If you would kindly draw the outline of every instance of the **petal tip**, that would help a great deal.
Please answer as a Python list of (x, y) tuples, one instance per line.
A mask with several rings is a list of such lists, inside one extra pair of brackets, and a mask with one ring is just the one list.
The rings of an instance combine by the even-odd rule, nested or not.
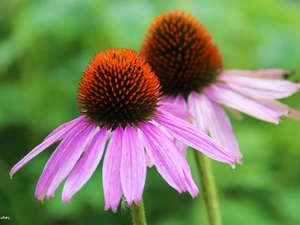
[(283, 71), (284, 73), (284, 78), (287, 78), (295, 74), (296, 71), (294, 67), (293, 69), (292, 69), (289, 71)]
[(196, 198), (199, 194), (199, 190), (198, 192), (194, 194), (195, 195), (191, 197), (193, 198)]
[(117, 207), (113, 207), (111, 206), (105, 205), (104, 210), (106, 211), (110, 209), (111, 207), (111, 209), (115, 214), (117, 211)]
[(115, 214), (117, 211), (117, 207), (112, 207), (112, 210)]
[[(141, 199), (139, 198), (134, 200), (134, 204), (137, 204), (135, 205), (140, 206)], [(128, 205), (130, 206), (129, 203)]]
[(71, 204), (70, 199), (69, 197), (64, 197), (66, 198), (62, 198), (62, 203), (66, 203)]
[(44, 197), (46, 196), (42, 195), (35, 195), (35, 198), (40, 201), (41, 201), (42, 204), (44, 204)]
[[(133, 204), (133, 199), (129, 198), (131, 199), (127, 198), (126, 199), (127, 205), (130, 206)], [(134, 200), (134, 202), (135, 202), (135, 201)]]
[(189, 192), (192, 198), (196, 198), (197, 197), (199, 193), (199, 189), (197, 187), (197, 190), (192, 191), (194, 192)]
[(51, 192), (52, 193), (47, 193), (46, 195), (46, 199), (49, 200), (50, 198), (51, 196), (51, 198), (56, 199), (55, 193)]

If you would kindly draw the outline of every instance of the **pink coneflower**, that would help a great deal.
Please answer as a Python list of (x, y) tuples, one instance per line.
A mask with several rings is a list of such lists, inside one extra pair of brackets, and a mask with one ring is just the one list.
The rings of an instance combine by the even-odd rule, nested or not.
[(163, 13), (155, 18), (143, 43), (140, 52), (142, 57), (149, 63), (160, 80), (164, 94), (165, 102), (174, 103), (186, 107), (194, 117), (194, 125), (198, 128), (208, 133), (219, 143), (239, 156), (240, 163), (242, 157), (234, 134), (229, 120), (221, 105), (237, 110), (262, 120), (278, 124), (280, 120), (279, 117), (283, 115), (296, 119), (300, 119), (300, 114), (286, 105), (275, 100), (289, 96), (296, 92), (300, 89), (300, 85), (284, 80), (289, 74), (289, 73), (279, 69), (271, 69), (252, 71), (228, 70), (223, 70), (223, 61), (219, 49), (213, 44), (211, 35), (199, 22), (190, 15), (183, 12), (182, 13), (174, 12)]
[(43, 202), (44, 197), (55, 197), (54, 192), (61, 183), (67, 177), (62, 194), (62, 202), (69, 202), (71, 197), (89, 180), (101, 160), (107, 140), (110, 138), (106, 151), (103, 166), (103, 184), (106, 210), (110, 208), (115, 212), (123, 194), (130, 206), (133, 202), (138, 205), (141, 199), (146, 177), (146, 154), (154, 164), (157, 170), (169, 185), (181, 193), (187, 190), (194, 198), (198, 193), (198, 189), (193, 180), (189, 166), (184, 156), (175, 144), (164, 132), (180, 141), (197, 149), (213, 159), (233, 165), (236, 161), (234, 154), (228, 152), (203, 133), (198, 131), (191, 125), (175, 115), (185, 118), (188, 113), (170, 104), (158, 105), (159, 98), (161, 94), (159, 81), (147, 63), (133, 51), (124, 49), (110, 50), (103, 52), (99, 52), (89, 64), (81, 81), (77, 99), (81, 106), (82, 113), (78, 118), (62, 125), (55, 130), (41, 143), (12, 168), (10, 176), (12, 175), (38, 154), (57, 141), (61, 142), (48, 161), (39, 180), (36, 188), (35, 197)]

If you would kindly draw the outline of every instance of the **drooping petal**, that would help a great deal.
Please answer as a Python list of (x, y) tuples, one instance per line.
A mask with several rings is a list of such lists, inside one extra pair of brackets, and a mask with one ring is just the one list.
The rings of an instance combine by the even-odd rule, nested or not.
[(221, 74), (220, 76), (227, 75), (232, 76), (230, 75), (237, 76), (242, 76), (254, 78), (258, 78), (275, 79), (284, 79), (294, 73), (293, 71), (285, 71), (281, 69), (265, 69), (261, 70), (254, 70), (250, 71), (242, 70), (224, 70)]
[(227, 106), (226, 108), (229, 113), (237, 120), (242, 120), (243, 118), (243, 116), (241, 112), (237, 110)]
[(162, 104), (167, 103), (173, 104), (174, 100), (174, 97), (170, 96), (163, 96), (160, 101), (160, 103), (164, 103)]
[(215, 140), (226, 149), (233, 152), (238, 158), (238, 162), (242, 164), (242, 156), (240, 152), (238, 144), (235, 136), (229, 119), (225, 112), (220, 105), (211, 101), (204, 95), (203, 97), (207, 106), (210, 110), (207, 114), (207, 118), (209, 129), (210, 134), (213, 139)]
[(179, 105), (168, 103), (164, 103), (159, 107), (166, 111), (174, 115), (175, 116), (187, 121), (192, 119), (193, 117), (189, 111), (185, 108)]
[[(84, 121), (85, 117), (83, 116), (79, 116), (79, 117), (75, 119), (64, 124), (63, 124), (50, 133), (44, 140), (48, 139), (57, 133), (64, 129), (68, 127), (69, 129), (69, 130), (73, 127), (77, 125), (79, 123), (83, 121)], [(61, 141), (63, 138), (65, 137), (61, 137)]]
[[(192, 177), (191, 171), (189, 167), (190, 166), (185, 166), (183, 170), (185, 177), (185, 182), (187, 186), (187, 189), (190, 194), (193, 197), (191, 198), (195, 198), (199, 193), (199, 190)], [(184, 163), (185, 164), (187, 164), (186, 160)]]
[(205, 111), (209, 110), (204, 102), (203, 98), (199, 94), (195, 92), (191, 92), (188, 98), (187, 105), (188, 103), (188, 108), (192, 115), (195, 119), (193, 121), (193, 125), (196, 125), (194, 126), (207, 134), (208, 132), (208, 127), (207, 120), (205, 115), (206, 115)]
[(275, 100), (267, 99), (257, 99), (257, 101), (275, 108), (283, 113), (289, 118), (296, 120), (300, 120), (300, 112), (292, 108), (287, 105)]
[(71, 132), (65, 137), (51, 156), (47, 162), (45, 167), (39, 179), (38, 183), (36, 187), (35, 196), (37, 199), (43, 201), (43, 199), (47, 193), (50, 186), (56, 174), (59, 170), (62, 163), (65, 159), (66, 155), (68, 152), (70, 147), (71, 147), (78, 137), (78, 135), (80, 132), (85, 130), (88, 126), (89, 125), (85, 123), (81, 123), (80, 125), (75, 128), (73, 128)]
[(186, 154), (188, 146), (186, 144), (175, 138), (173, 138), (174, 140), (173, 141), (180, 150), (185, 157), (186, 155)]
[(81, 189), (84, 184), (88, 181), (96, 169), (102, 157), (107, 138), (107, 131), (105, 126), (97, 132), (93, 138), (91, 143), (87, 150), (82, 157), (78, 162), (73, 170), (67, 179), (63, 189), (62, 198), (62, 202), (69, 202), (71, 198), (77, 191)]
[(226, 82), (229, 87), (238, 92), (245, 95), (257, 98), (268, 99), (276, 99), (283, 98), (287, 97), (300, 90), (300, 84), (291, 82), (286, 80), (267, 79), (253, 78), (241, 76), (228, 76), (230, 75), (224, 76), (224, 75), (217, 78), (221, 81)]
[[(164, 132), (167, 137), (169, 137), (169, 139), (173, 141), (183, 154), (184, 155), (186, 155), (187, 148), (188, 146), (182, 142), (173, 137), (171, 134), (169, 134), (167, 130), (161, 125), (155, 121), (152, 121), (152, 125), (153, 124), (159, 128), (160, 130)], [(147, 164), (150, 168), (149, 164), (150, 166), (151, 164), (151, 159), (146, 159), (150, 162), (149, 163), (148, 165), (148, 161)], [(176, 105), (177, 104), (171, 104), (175, 107), (181, 107)]]
[(90, 135), (90, 139), (89, 139), (87, 144), (83, 152), (83, 154), (86, 152), (92, 142), (93, 138), (100, 129), (99, 126), (96, 126), (93, 131), (94, 132)]
[[(154, 164), (152, 160), (148, 154), (145, 150), (144, 148), (146, 163), (146, 165), (150, 168), (154, 166)], [(138, 137), (141, 142), (142, 142), (143, 137), (142, 134), (141, 130), (139, 129), (135, 130), (137, 131)]]
[(233, 166), (237, 160), (237, 156), (233, 153), (225, 149), (204, 133), (198, 130), (190, 124), (185, 121), (170, 114), (158, 108), (157, 110), (158, 114), (151, 117), (154, 119), (154, 120), (166, 128), (167, 131), (173, 136), (179, 140), (199, 151), (200, 151), (209, 157), (215, 160), (222, 162), (227, 163)]
[(149, 168), (153, 167), (154, 165), (153, 161), (152, 160), (146, 151), (146, 163)]
[(143, 139), (146, 150), (151, 159), (156, 167), (158, 171), (168, 184), (181, 193), (186, 190), (186, 189), (182, 180), (183, 174), (181, 168), (180, 161), (177, 157), (183, 157), (182, 153), (178, 155), (177, 147), (166, 135), (166, 134), (159, 129), (154, 125), (150, 123), (145, 123), (138, 126), (142, 132)]
[(96, 125), (95, 124), (91, 124), (84, 130), (79, 132), (74, 139), (74, 140), (67, 150), (64, 154), (60, 156), (62, 159), (60, 163), (56, 165), (59, 169), (55, 175), (47, 193), (47, 198), (51, 197), (55, 197), (54, 193), (57, 188), (61, 183), (70, 173), (72, 169), (73, 169), (84, 150), (92, 135)]
[(151, 123), (149, 122), (147, 123), (141, 124), (139, 128), (141, 129), (146, 150), (149, 155), (154, 163), (158, 171), (168, 184), (181, 193), (188, 190), (193, 198), (198, 194), (198, 189), (193, 180), (191, 174), (190, 169), (187, 162), (185, 158), (176, 145), (161, 130)]
[(184, 108), (187, 108), (187, 104), (186, 101), (182, 95), (179, 95), (175, 97), (172, 103), (180, 106)]
[(139, 205), (142, 195), (145, 183), (146, 177), (146, 167), (147, 169), (145, 158), (145, 153), (144, 148), (140, 141), (136, 131), (131, 126), (127, 126), (124, 131), (123, 137), (122, 148), (122, 156), (120, 168), (120, 172), (122, 189), (128, 205), (132, 205), (133, 201), (138, 205)]
[(40, 144), (37, 146), (31, 151), (22, 159), (11, 169), (10, 173), (10, 177), (12, 177), (15, 172), (16, 172), (26, 164), (33, 158), (40, 153), (50, 146), (54, 143), (61, 139), (65, 134), (69, 132), (71, 128), (75, 130), (79, 129), (80, 128), (82, 123), (77, 123), (73, 128), (73, 124), (72, 124), (69, 126), (64, 126), (63, 128), (56, 132), (50, 137), (46, 139)]
[(227, 87), (223, 85), (216, 84), (206, 89), (205, 88), (204, 92), (207, 97), (213, 101), (217, 102), (224, 105), (238, 110), (252, 116), (262, 120), (278, 124), (280, 120), (279, 117), (285, 114), (271, 107), (254, 101), (246, 97), (231, 90)]
[(120, 167), (122, 151), (123, 151), (122, 146), (123, 129), (119, 126), (111, 135), (111, 138), (106, 151), (103, 166), (103, 177), (102, 175), (103, 183), (103, 188), (105, 200), (105, 210), (111, 208), (113, 212), (116, 212), (119, 203), (122, 196), (122, 190), (120, 176)]

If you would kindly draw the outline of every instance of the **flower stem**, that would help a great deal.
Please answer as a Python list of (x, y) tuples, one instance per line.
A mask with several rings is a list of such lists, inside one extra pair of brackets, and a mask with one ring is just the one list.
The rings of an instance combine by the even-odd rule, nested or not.
[(219, 205), (216, 187), (211, 166), (210, 159), (206, 156), (200, 152), (193, 150), (195, 159), (196, 161), (198, 173), (199, 173), (202, 192), (204, 199), (206, 209), (209, 222), (210, 225), (222, 225), (221, 218), (219, 209)]
[(145, 225), (147, 224), (146, 221), (144, 206), (143, 199), (141, 199), (140, 204), (140, 206), (137, 206), (134, 202), (131, 206), (132, 215), (133, 223), (135, 225)]

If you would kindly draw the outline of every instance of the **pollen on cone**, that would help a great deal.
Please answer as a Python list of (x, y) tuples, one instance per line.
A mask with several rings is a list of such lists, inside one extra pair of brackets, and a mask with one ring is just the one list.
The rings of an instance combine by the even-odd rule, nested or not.
[(186, 96), (192, 91), (196, 91), (213, 83), (222, 69), (223, 65), (221, 54), (217, 46), (213, 44), (211, 36), (204, 26), (189, 14), (182, 12), (172, 11), (174, 12), (163, 13), (156, 17), (151, 25), (148, 34), (146, 35), (140, 51), (141, 56), (149, 63), (160, 80), (165, 95), (176, 95), (181, 94)]
[(151, 68), (141, 57), (137, 55), (135, 51), (124, 49), (111, 49), (104, 52), (100, 52), (90, 61), (90, 65), (86, 67), (86, 71), (84, 72), (84, 76), (81, 81), (77, 99), (81, 106), (79, 106), (91, 121), (95, 122), (102, 126), (106, 125), (114, 130), (119, 125), (124, 127), (128, 124), (135, 125), (139, 122), (147, 119), (154, 112), (158, 102), (157, 98), (161, 95), (160, 90), (160, 85), (158, 80)]

